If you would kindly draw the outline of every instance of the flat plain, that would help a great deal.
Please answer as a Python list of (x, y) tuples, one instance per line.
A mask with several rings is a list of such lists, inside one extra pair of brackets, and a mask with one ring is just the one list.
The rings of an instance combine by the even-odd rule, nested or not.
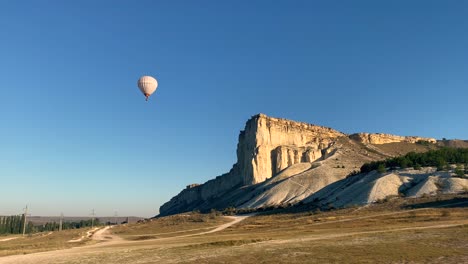
[(246, 216), (228, 217), (213, 213), (209, 214), (190, 213), (154, 219), (139, 223), (117, 226), (96, 231), (94, 236), (84, 239), (76, 244), (65, 241), (82, 235), (83, 230), (49, 234), (41, 234), (31, 237), (21, 238), (0, 242), (0, 263), (268, 263), (451, 263), (468, 263), (468, 194), (461, 194), (413, 199), (396, 198), (367, 206), (321, 212), (312, 208), (302, 207), (275, 210)]

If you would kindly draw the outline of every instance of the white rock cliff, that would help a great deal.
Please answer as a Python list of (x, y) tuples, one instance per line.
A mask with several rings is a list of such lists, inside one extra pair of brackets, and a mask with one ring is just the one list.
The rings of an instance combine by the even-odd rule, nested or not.
[(237, 152), (238, 164), (245, 185), (258, 183), (262, 182), (271, 177), (280, 171), (294, 164), (302, 162), (312, 162), (319, 159), (325, 154), (327, 149), (333, 144), (335, 139), (346, 135), (333, 129), (289, 120), (269, 117), (263, 114), (259, 114), (250, 119), (247, 123), (245, 130), (240, 133)]
[(371, 134), (373, 133), (356, 133), (358, 134), (354, 134), (350, 135), (350, 138), (358, 141), (363, 143), (372, 144), (383, 144), (401, 142), (412, 143), (416, 143), (420, 141), (422, 141), (432, 143), (437, 143), (436, 139), (432, 138), (428, 138), (413, 136), (398, 136), (389, 134), (377, 133)]
[[(284, 119), (269, 117), (263, 114), (258, 114), (248, 120), (244, 130), (240, 132), (237, 148), (237, 161), (229, 172), (203, 184), (192, 184), (178, 194), (160, 208), (160, 214), (164, 215), (188, 211), (199, 208), (207, 209), (226, 206), (248, 207), (289, 202), (296, 202), (317, 191), (328, 184), (344, 178), (348, 173), (358, 168), (365, 162), (389, 157), (378, 152), (369, 152), (368, 144), (381, 144), (398, 142), (413, 143), (421, 140), (435, 143), (436, 139), (416, 137), (406, 137), (383, 134), (373, 134), (363, 133), (348, 135), (329, 128)], [(285, 183), (275, 179), (283, 178), (291, 173), (281, 173), (291, 167), (305, 169), (293, 178), (289, 178)], [(271, 180), (276, 175), (282, 176)]]

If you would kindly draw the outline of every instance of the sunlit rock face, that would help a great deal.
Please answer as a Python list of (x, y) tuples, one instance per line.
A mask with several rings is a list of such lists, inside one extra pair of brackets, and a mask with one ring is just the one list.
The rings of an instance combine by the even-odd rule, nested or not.
[(350, 135), (350, 138), (366, 144), (383, 144), (400, 142), (411, 143), (415, 143), (419, 141), (425, 141), (431, 143), (437, 143), (436, 139), (432, 138), (428, 138), (413, 136), (400, 136), (388, 134), (378, 133), (356, 133), (358, 134), (354, 134)]
[[(400, 142), (407, 144), (411, 144), (421, 141), (435, 143), (436, 139), (417, 137), (408, 137), (385, 134), (377, 134), (363, 133), (348, 135), (330, 128), (278, 118), (269, 117), (263, 114), (258, 114), (249, 119), (239, 135), (237, 147), (237, 160), (230, 171), (202, 184), (190, 184), (177, 195), (160, 207), (160, 215), (166, 215), (195, 210), (223, 209), (228, 207), (245, 208), (256, 208), (298, 203), (327, 186), (341, 180), (345, 179), (348, 174), (358, 169), (366, 162), (385, 159), (392, 155), (379, 148), (380, 144)], [(392, 176), (385, 178), (392, 182), (397, 178)]]
[(302, 147), (286, 146), (278, 146), (277, 148), (273, 149), (271, 153), (273, 174), (274, 175), (291, 166), (298, 163), (311, 163), (320, 159), (323, 155), (321, 150), (313, 146)]
[(244, 130), (240, 132), (237, 148), (237, 161), (229, 172), (203, 184), (191, 184), (159, 209), (162, 214), (168, 214), (183, 211), (187, 208), (194, 208), (201, 204), (214, 200), (228, 191), (244, 186), (262, 182), (292, 165), (299, 163), (317, 161), (329, 154), (329, 148), (334, 144), (334, 140), (338, 137), (346, 135), (333, 129), (289, 120), (269, 117), (263, 114), (258, 114), (248, 120)]
[(336, 138), (346, 135), (333, 129), (289, 120), (269, 117), (263, 114), (259, 114), (250, 119), (247, 123), (244, 131), (240, 133), (237, 151), (238, 164), (240, 168), (244, 184), (253, 184), (262, 182), (271, 177), (280, 171), (294, 164), (302, 162), (312, 162), (321, 158), (328, 148), (333, 145)]

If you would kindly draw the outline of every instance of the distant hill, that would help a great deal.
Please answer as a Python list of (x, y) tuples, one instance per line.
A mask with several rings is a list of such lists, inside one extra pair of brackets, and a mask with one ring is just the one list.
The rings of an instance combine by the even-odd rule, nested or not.
[[(358, 133), (349, 135), (330, 128), (278, 118), (269, 117), (260, 113), (248, 120), (244, 130), (240, 132), (237, 148), (237, 161), (229, 172), (203, 184), (190, 184), (177, 195), (160, 207), (160, 216), (196, 210), (207, 211), (213, 208), (222, 209), (229, 207), (242, 208), (257, 208), (289, 205), (316, 200), (318, 192), (342, 181), (352, 172), (360, 169), (363, 164), (372, 161), (381, 160), (405, 154), (409, 152), (422, 152), (446, 146), (468, 147), (467, 141), (455, 140), (448, 140), (438, 141), (433, 138), (426, 138), (415, 136), (401, 136), (379, 133)], [(455, 190), (449, 188), (443, 190)]]

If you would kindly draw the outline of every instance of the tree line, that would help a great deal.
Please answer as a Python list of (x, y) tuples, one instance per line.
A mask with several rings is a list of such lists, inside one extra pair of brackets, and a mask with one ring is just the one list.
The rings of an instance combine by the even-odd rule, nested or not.
[[(97, 226), (101, 225), (101, 224), (98, 218), (94, 218), (94, 223), (92, 219), (68, 222), (63, 222), (62, 225), (62, 230), (73, 229), (77, 229), (87, 227)], [(54, 221), (55, 222), (48, 222), (42, 225), (40, 225), (34, 226), (34, 232), (54, 231), (58, 231), (60, 228), (60, 224)]]
[[(24, 218), (24, 214), (22, 215), (4, 216), (0, 216), (0, 234), (23, 234)], [(51, 231), (58, 231), (60, 228), (60, 224), (54, 221), (55, 222), (48, 222), (44, 224), (38, 225), (34, 225), (31, 221), (26, 224), (25, 234), (29, 234), (38, 232)], [(98, 218), (95, 218), (94, 221), (91, 219), (87, 220), (73, 221), (62, 222), (62, 230), (71, 229), (75, 229), (87, 227), (91, 227), (92, 225), (97, 226), (101, 225), (101, 224)]]
[(458, 164), (456, 171), (457, 175), (461, 176), (468, 173), (468, 148), (453, 148), (445, 147), (440, 149), (427, 151), (428, 152), (420, 153), (410, 152), (403, 156), (391, 158), (380, 161), (374, 161), (363, 165), (360, 169), (360, 173), (367, 173), (374, 170), (381, 172), (385, 171), (388, 168), (392, 169), (413, 167), (415, 169), (419, 169), (422, 167), (436, 167), (438, 171), (444, 170), (448, 170), (450, 164)]
[(0, 216), (0, 234), (22, 234), (23, 230), (24, 219), (24, 215), (14, 215), (12, 216)]

